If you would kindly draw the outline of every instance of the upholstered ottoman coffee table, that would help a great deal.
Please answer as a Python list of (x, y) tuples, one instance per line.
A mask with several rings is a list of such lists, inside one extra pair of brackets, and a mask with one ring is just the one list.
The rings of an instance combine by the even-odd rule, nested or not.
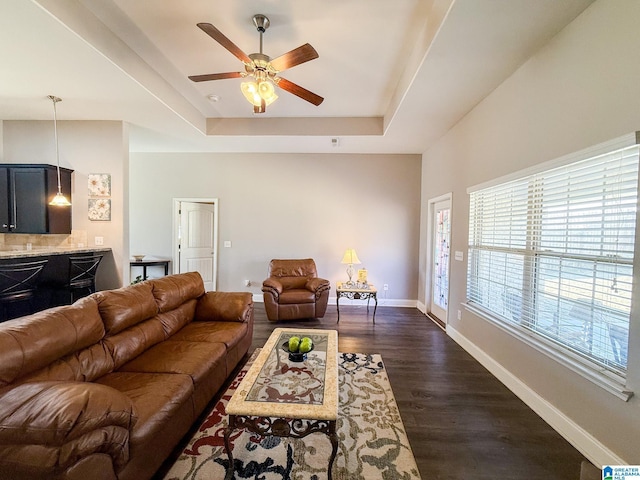
[[(228, 439), (235, 429), (245, 429), (262, 436), (272, 435), (283, 437), (302, 438), (313, 433), (324, 433), (328, 436), (332, 445), (332, 451), (328, 462), (328, 478), (332, 480), (332, 467), (337, 453), (338, 441), (336, 430), (338, 407), (338, 371), (337, 330), (309, 330), (290, 328), (277, 328), (273, 332), (227, 405), (226, 410), (230, 420), (224, 434), (225, 447), (230, 465), (225, 479), (233, 478), (233, 453)], [(314, 348), (303, 361), (292, 361), (286, 348), (289, 338), (293, 336), (309, 337), (313, 340)]]

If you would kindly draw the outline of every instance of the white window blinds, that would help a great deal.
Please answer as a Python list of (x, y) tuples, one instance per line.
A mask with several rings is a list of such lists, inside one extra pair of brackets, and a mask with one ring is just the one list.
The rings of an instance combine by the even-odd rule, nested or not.
[(488, 312), (495, 319), (532, 335), (540, 336), (560, 350), (568, 350), (602, 369), (624, 378), (626, 374), (638, 185), (638, 146), (634, 145), (478, 190), (470, 192), (469, 245), (467, 291), (468, 303)]

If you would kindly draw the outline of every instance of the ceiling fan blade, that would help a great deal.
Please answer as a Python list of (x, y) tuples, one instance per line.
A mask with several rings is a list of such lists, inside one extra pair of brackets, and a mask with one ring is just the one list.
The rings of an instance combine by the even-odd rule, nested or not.
[(296, 84), (281, 77), (277, 77), (277, 85), (284, 90), (297, 96), (317, 106), (323, 102), (324, 98), (319, 96), (312, 92)]
[(189, 79), (195, 82), (201, 82), (205, 81), (225, 79), (234, 78), (241, 78), (243, 75), (239, 72), (228, 72), (226, 73), (208, 74), (189, 76)]
[(198, 23), (197, 26), (229, 51), (240, 60), (245, 63), (251, 63), (251, 59), (238, 47), (221, 32), (215, 27), (209, 23)]
[(276, 58), (270, 61), (272, 67), (278, 71), (282, 71), (314, 59), (318, 58), (319, 56), (316, 50), (311, 45), (307, 43)]

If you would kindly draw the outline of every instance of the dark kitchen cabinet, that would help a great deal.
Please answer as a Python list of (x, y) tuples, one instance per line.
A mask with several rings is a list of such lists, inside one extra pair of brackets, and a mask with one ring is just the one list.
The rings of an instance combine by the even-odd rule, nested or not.
[[(0, 164), (0, 233), (59, 234), (71, 234), (71, 207), (52, 206), (48, 204), (57, 192), (57, 171), (55, 166), (36, 164)], [(67, 198), (71, 199), (71, 178), (72, 170), (61, 168), (60, 173), (62, 192)]]

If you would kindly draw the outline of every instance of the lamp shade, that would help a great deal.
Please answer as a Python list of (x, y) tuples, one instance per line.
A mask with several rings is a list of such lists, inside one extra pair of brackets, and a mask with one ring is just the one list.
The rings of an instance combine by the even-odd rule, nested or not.
[(60, 192), (58, 192), (53, 198), (50, 202), (49, 205), (56, 206), (71, 206), (71, 204), (64, 195)]
[(343, 264), (361, 264), (361, 263), (356, 253), (355, 249), (350, 248), (346, 250), (346, 251), (341, 262)]

